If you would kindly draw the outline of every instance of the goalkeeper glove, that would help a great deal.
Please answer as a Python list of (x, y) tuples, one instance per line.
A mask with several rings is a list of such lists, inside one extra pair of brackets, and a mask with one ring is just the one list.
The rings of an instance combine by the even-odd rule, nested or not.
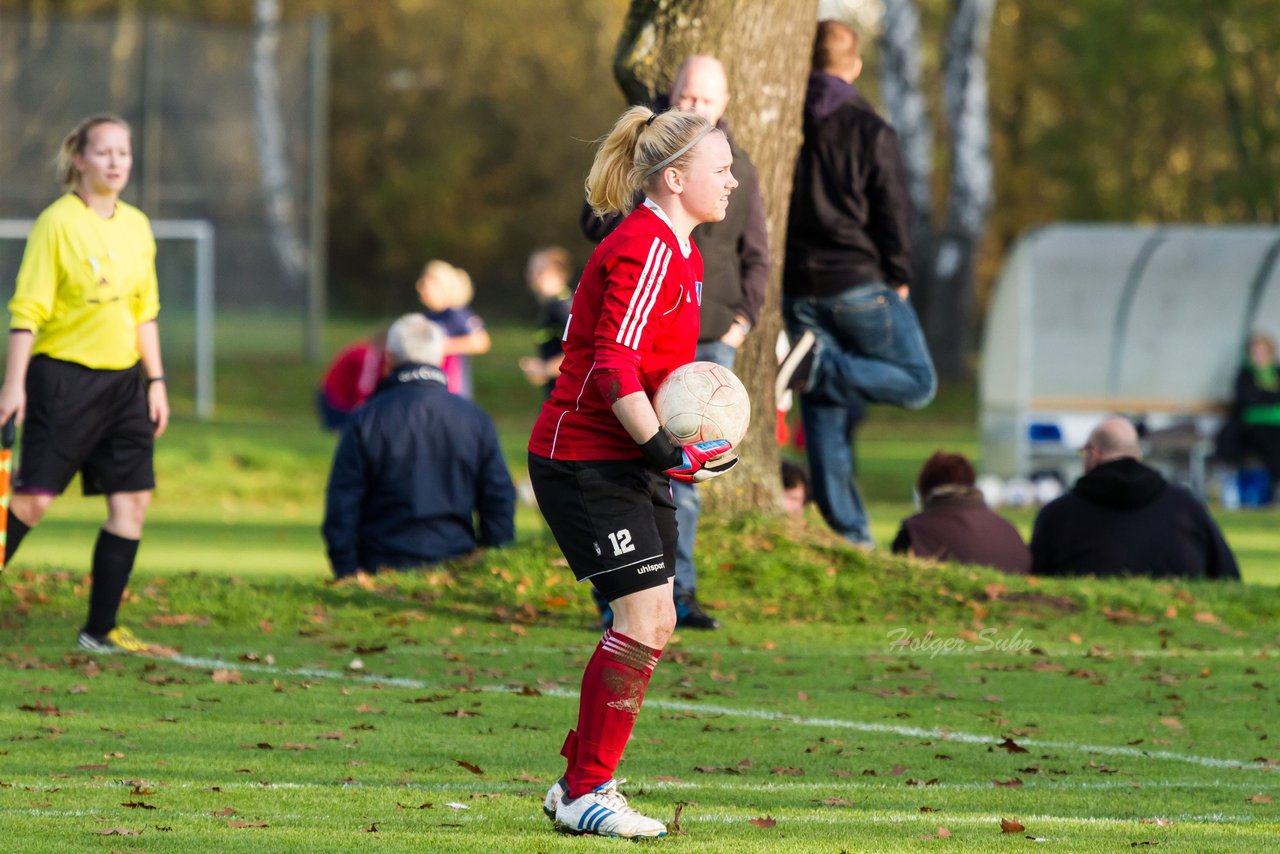
[(664, 430), (660, 429), (656, 434), (640, 446), (646, 462), (649, 466), (673, 479), (688, 483), (701, 482), (719, 476), (735, 466), (739, 460), (729, 441), (722, 439), (704, 441), (685, 446), (676, 445)]

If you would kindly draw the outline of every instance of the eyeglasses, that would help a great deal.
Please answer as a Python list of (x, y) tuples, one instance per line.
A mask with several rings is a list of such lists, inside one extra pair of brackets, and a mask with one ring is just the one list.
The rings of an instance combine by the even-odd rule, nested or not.
[(1078, 449), (1077, 453), (1081, 458), (1085, 458), (1094, 450), (1093, 446), (1087, 444)]

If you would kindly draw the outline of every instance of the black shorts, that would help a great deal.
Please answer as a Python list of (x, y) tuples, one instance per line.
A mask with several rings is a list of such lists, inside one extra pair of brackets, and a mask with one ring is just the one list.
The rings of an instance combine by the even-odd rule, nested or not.
[(589, 581), (611, 602), (625, 595), (666, 584), (674, 575), (677, 533), (675, 506), (668, 479), (645, 468), (640, 461), (569, 461), (553, 460), (529, 454), (529, 472), (539, 507), (578, 581)]
[(154, 426), (149, 419), (145, 381), (140, 364), (124, 370), (92, 369), (76, 363), (36, 355), (31, 361), (26, 378), (27, 403), (15, 492), (61, 494), (79, 470), (85, 496), (153, 490), (155, 486), (153, 459)]

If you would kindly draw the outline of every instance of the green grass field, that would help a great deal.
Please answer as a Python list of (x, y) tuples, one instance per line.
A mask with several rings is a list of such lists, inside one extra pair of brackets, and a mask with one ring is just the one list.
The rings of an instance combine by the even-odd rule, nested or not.
[[(520, 509), (517, 546), (428, 572), (381, 577), (368, 586), (329, 583), (318, 529), (332, 438), (314, 427), (309, 401), (315, 372), (295, 358), (301, 344), (263, 319), (222, 325), (218, 421), (177, 420), (158, 453), (160, 488), (123, 618), (144, 636), (181, 649), (174, 661), (88, 657), (71, 645), (85, 605), (84, 577), (101, 503), (69, 496), (58, 504), (0, 581), (0, 835), (9, 851), (52, 851), (590, 851), (624, 843), (557, 835), (540, 813), (541, 797), (563, 767), (556, 751), (575, 714), (577, 679), (596, 638), (587, 591), (575, 584), (533, 510)], [(861, 555), (829, 535), (815, 515), (805, 524), (763, 517), (704, 521), (700, 591), (727, 624), (719, 633), (678, 632), (657, 671), (621, 772), (635, 806), (673, 825), (663, 847), (690, 852), (1015, 850), (1036, 844), (1073, 853), (1147, 846), (1194, 852), (1275, 850), (1280, 827), (1274, 780), (1280, 707), (1280, 537), (1274, 512), (1220, 516), (1249, 584), (1014, 579), (986, 570)], [(939, 446), (976, 452), (971, 394), (952, 389), (927, 413), (875, 412), (860, 437), (860, 462), (878, 540), (888, 541), (905, 512), (918, 460)], [(525, 333), (500, 330), (491, 356), (477, 364), (480, 399), (496, 414), (516, 477), (539, 392), (522, 384), (513, 360), (529, 346)], [(334, 345), (364, 329), (347, 323), (333, 331)], [(190, 411), (189, 392), (178, 379), (176, 409)], [(1034, 514), (1022, 510), (1011, 518), (1026, 532)]]

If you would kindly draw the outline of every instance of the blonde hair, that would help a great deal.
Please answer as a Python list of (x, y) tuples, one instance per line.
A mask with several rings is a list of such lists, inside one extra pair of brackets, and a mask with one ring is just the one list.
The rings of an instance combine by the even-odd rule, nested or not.
[(1257, 344), (1261, 344), (1265, 346), (1269, 352), (1270, 358), (1274, 361), (1277, 355), (1277, 347), (1276, 342), (1273, 336), (1266, 332), (1261, 330), (1255, 330), (1248, 338), (1246, 346), (1246, 350), (1250, 350)]
[(131, 129), (127, 122), (113, 114), (102, 113), (90, 116), (82, 120), (63, 140), (55, 161), (55, 173), (62, 187), (66, 190), (72, 190), (80, 184), (80, 175), (75, 166), (74, 158), (84, 153), (93, 129), (104, 124), (114, 124), (123, 128), (126, 132), (131, 134)]
[(422, 277), (430, 276), (436, 279), (443, 289), (442, 297), (450, 308), (460, 308), (470, 304), (474, 296), (474, 292), (471, 277), (462, 269), (442, 260), (437, 259), (428, 262), (423, 268)]
[(624, 112), (600, 143), (586, 183), (587, 199), (597, 216), (629, 212), (634, 203), (636, 193), (656, 179), (662, 168), (686, 169), (697, 141), (716, 129), (704, 118), (694, 113), (672, 109), (659, 114), (644, 106), (635, 106)]
[(551, 269), (567, 281), (569, 277), (571, 264), (570, 253), (565, 248), (558, 246), (548, 246), (535, 250), (529, 257), (526, 270), (526, 279), (531, 282), (543, 267)]

